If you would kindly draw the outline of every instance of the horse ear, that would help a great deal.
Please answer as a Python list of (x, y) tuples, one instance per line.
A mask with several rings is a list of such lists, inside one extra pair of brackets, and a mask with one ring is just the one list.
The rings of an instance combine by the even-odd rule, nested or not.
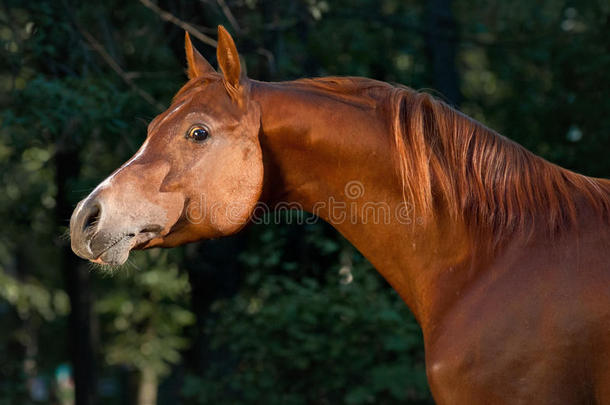
[(186, 53), (187, 63), (188, 71), (187, 69), (188, 78), (191, 79), (202, 75), (206, 73), (215, 73), (214, 69), (206, 60), (196, 49), (192, 44), (189, 33), (185, 31), (185, 49)]
[(218, 36), (217, 57), (219, 66), (224, 76), (225, 82), (236, 90), (239, 88), (241, 76), (241, 68), (239, 56), (234, 42), (231, 36), (225, 28), (221, 24), (218, 27)]

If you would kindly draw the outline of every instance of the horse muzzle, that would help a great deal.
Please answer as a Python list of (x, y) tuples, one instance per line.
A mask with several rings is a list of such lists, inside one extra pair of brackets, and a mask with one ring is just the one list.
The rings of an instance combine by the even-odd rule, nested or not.
[(161, 225), (151, 223), (138, 226), (133, 216), (119, 220), (115, 220), (105, 213), (111, 211), (99, 196), (92, 195), (78, 204), (70, 220), (71, 249), (80, 257), (99, 264), (120, 265), (126, 262), (132, 249), (145, 244), (159, 235), (163, 228)]

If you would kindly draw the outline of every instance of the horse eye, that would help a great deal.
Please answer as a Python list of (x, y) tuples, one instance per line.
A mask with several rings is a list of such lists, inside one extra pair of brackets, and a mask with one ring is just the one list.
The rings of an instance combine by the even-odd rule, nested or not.
[(205, 128), (201, 126), (192, 126), (188, 131), (186, 135), (187, 139), (188, 139), (199, 142), (203, 141), (208, 138), (209, 134), (206, 128)]

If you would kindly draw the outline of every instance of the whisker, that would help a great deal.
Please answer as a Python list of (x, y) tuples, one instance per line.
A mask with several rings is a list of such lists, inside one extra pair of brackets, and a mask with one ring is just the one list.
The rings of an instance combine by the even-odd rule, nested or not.
[(135, 120), (139, 123), (144, 124), (144, 126), (148, 126), (148, 124), (155, 118), (146, 116), (144, 117), (135, 117)]
[(89, 193), (95, 189), (95, 187), (86, 187), (88, 188), (79, 189), (75, 189), (69, 190), (73, 193), (77, 193), (84, 192)]
[(136, 270), (140, 272), (144, 271), (137, 265), (135, 260), (134, 260), (130, 257), (127, 262), (128, 263)]
[(63, 241), (67, 241), (70, 240), (70, 230), (68, 229), (66, 229), (59, 235), (59, 239)]

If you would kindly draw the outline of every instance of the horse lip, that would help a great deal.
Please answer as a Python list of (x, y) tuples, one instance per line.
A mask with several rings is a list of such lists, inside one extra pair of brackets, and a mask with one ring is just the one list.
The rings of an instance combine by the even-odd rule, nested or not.
[(161, 235), (161, 227), (159, 227), (159, 230), (153, 231), (146, 229), (141, 231), (139, 234), (134, 237), (134, 241), (132, 244), (130, 249), (137, 249), (143, 246), (150, 241), (156, 237)]
[[(110, 244), (111, 245), (105, 247), (102, 251), (97, 254), (95, 259), (89, 259), (91, 262), (104, 265), (110, 264), (114, 264), (116, 263), (111, 263), (106, 261), (101, 257), (105, 255), (105, 254), (111, 251), (116, 245), (120, 244), (128, 238), (132, 238), (134, 234), (123, 234), (120, 238), (118, 238)], [(95, 235), (91, 238), (94, 239), (96, 235)]]
[(102, 257), (116, 246), (122, 244), (128, 240), (130, 240), (126, 247), (128, 252), (138, 246), (146, 243), (158, 235), (157, 227), (160, 231), (161, 226), (154, 225), (146, 227), (136, 234), (132, 233), (126, 233), (116, 240), (97, 255), (96, 259), (89, 259), (91, 262), (104, 265), (109, 265), (122, 264), (120, 263), (114, 263), (105, 261)]

